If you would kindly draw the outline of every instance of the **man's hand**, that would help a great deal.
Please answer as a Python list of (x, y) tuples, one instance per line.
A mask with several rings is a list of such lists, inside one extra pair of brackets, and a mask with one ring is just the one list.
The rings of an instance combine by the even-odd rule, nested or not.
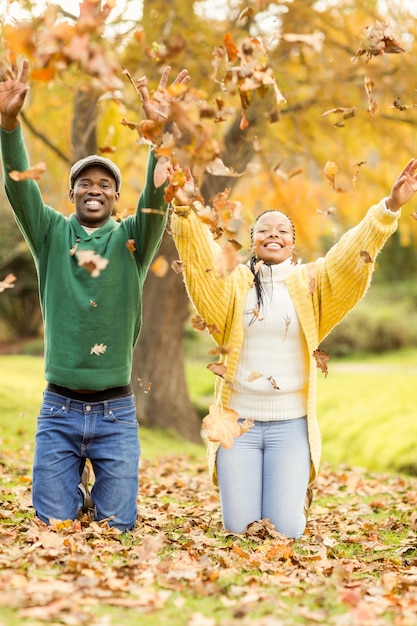
[[(168, 66), (163, 69), (158, 88), (151, 99), (147, 86), (146, 79), (142, 79), (138, 86), (138, 90), (141, 98), (144, 111), (148, 119), (158, 123), (163, 123), (167, 121), (169, 114), (169, 100), (167, 96), (167, 84), (171, 68)], [(183, 69), (173, 81), (173, 85), (187, 85), (190, 79), (187, 69)]]
[(11, 76), (6, 75), (0, 76), (0, 104), (1, 126), (7, 130), (12, 130), (20, 124), (18, 117), (24, 103), (29, 87), (27, 83), (29, 70), (29, 62), (24, 60), (22, 66), (20, 77), (16, 63), (11, 66)]

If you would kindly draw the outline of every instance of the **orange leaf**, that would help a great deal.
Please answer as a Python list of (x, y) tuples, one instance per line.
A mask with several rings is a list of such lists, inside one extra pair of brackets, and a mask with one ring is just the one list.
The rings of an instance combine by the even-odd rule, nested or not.
[(237, 60), (239, 52), (239, 50), (232, 40), (232, 36), (229, 32), (224, 34), (224, 41), (226, 48), (228, 59), (232, 63)]
[(20, 182), (29, 179), (39, 180), (46, 171), (46, 167), (45, 163), (41, 162), (24, 171), (20, 172), (16, 170), (12, 170), (9, 174), (10, 178), (16, 182)]
[(230, 409), (225, 409), (212, 404), (209, 408), (209, 413), (203, 420), (202, 427), (207, 436), (210, 441), (219, 442), (223, 448), (230, 449), (233, 445), (233, 439), (241, 434), (240, 427), (237, 421), (239, 417), (238, 413)]
[(153, 274), (159, 278), (163, 278), (167, 273), (169, 268), (169, 264), (167, 260), (163, 255), (159, 255), (152, 264), (150, 268)]

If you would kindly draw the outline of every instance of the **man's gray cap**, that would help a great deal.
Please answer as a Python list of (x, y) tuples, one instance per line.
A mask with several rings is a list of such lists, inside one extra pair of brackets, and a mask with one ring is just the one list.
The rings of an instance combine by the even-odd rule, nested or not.
[(83, 170), (91, 166), (97, 165), (106, 168), (114, 178), (116, 182), (116, 191), (119, 191), (122, 183), (121, 172), (114, 162), (107, 158), (96, 155), (91, 155), (79, 160), (71, 167), (69, 179), (71, 189), (73, 189), (76, 180)]

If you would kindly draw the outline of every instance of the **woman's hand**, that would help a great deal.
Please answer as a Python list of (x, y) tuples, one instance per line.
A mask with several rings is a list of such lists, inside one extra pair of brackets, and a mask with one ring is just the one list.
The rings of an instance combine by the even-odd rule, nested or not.
[(404, 204), (410, 200), (417, 190), (417, 159), (412, 158), (403, 169), (393, 184), (390, 195), (386, 200), (386, 205), (388, 209), (395, 212), (399, 210)]

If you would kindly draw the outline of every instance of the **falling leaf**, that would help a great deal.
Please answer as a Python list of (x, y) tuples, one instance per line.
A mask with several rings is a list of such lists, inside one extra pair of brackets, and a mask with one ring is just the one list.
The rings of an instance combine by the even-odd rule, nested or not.
[(90, 305), (94, 308), (96, 308), (98, 306), (96, 302), (90, 299)]
[(185, 265), (183, 261), (177, 259), (177, 260), (172, 261), (171, 266), (171, 270), (172, 268), (174, 272), (178, 274), (183, 273), (185, 270)]
[(226, 366), (222, 363), (218, 363), (217, 362), (213, 363), (209, 363), (207, 366), (207, 370), (208, 369), (218, 376), (224, 378), (225, 375), (227, 370)]
[(365, 90), (367, 94), (368, 100), (368, 110), (372, 117), (374, 117), (378, 107), (376, 101), (374, 100), (372, 95), (374, 84), (372, 80), (369, 77), (365, 76), (364, 79), (364, 84)]
[(191, 325), (193, 329), (200, 331), (202, 331), (206, 329), (206, 322), (201, 316), (197, 315), (191, 319)]
[(239, 436), (241, 433), (240, 427), (238, 423), (239, 416), (237, 412), (233, 410), (220, 407), (213, 404), (209, 408), (209, 414), (205, 416), (202, 422), (202, 428), (210, 441), (219, 442), (223, 448), (228, 449), (232, 447), (234, 438)]
[(252, 7), (248, 6), (241, 11), (237, 19), (237, 25), (240, 26), (244, 26), (247, 22), (249, 18), (250, 17), (254, 15), (254, 10)]
[(15, 181), (18, 182), (24, 181), (29, 179), (38, 180), (42, 177), (46, 170), (46, 166), (45, 163), (41, 162), (21, 172), (16, 170), (12, 170), (9, 174), (10, 178)]
[(271, 384), (275, 390), (279, 390), (280, 389), (274, 378), (271, 376), (270, 376), (266, 378)]
[(310, 34), (290, 33), (286, 33), (282, 35), (282, 40), (292, 43), (300, 43), (305, 44), (309, 46), (313, 49), (315, 53), (320, 54), (323, 48), (324, 37), (321, 32), (316, 32)]
[(247, 383), (248, 382), (252, 382), (258, 379), (263, 377), (263, 374), (262, 374), (258, 372), (251, 372), (247, 378), (245, 379)]
[[(150, 392), (152, 385), (151, 381), (150, 383), (149, 381), (146, 389), (142, 392), (146, 394)], [(141, 378), (136, 379), (138, 380), (139, 387), (143, 387), (143, 382)]]
[(335, 177), (338, 170), (338, 167), (336, 163), (329, 161), (327, 161), (325, 165), (323, 170), (325, 175), (332, 184), (333, 188), (335, 185)]
[(369, 263), (373, 263), (373, 259), (367, 251), (362, 250), (361, 252), (360, 250), (359, 258), (355, 271), (357, 271), (366, 264)]
[(224, 42), (227, 54), (228, 60), (233, 63), (234, 62), (238, 59), (239, 54), (239, 50), (237, 46), (233, 42), (231, 34), (228, 32), (224, 34)]
[(317, 349), (313, 352), (313, 356), (315, 359), (317, 364), (317, 368), (321, 370), (325, 375), (326, 378), (328, 373), (327, 363), (330, 358), (329, 354), (328, 356), (323, 350)]
[(213, 355), (224, 355), (229, 354), (235, 350), (236, 349), (232, 346), (227, 346), (221, 345), (223, 346), (216, 346), (208, 351), (208, 354)]
[(134, 252), (136, 251), (135, 240), (133, 239), (128, 239), (128, 242), (127, 240), (126, 245), (131, 255), (132, 259), (134, 259)]
[(163, 255), (159, 255), (153, 262), (150, 267), (150, 269), (155, 276), (159, 278), (163, 278), (167, 273), (169, 269), (169, 264), (167, 260)]
[[(158, 159), (154, 171), (154, 185), (157, 189), (161, 187), (168, 179), (170, 168), (173, 166), (170, 160), (164, 157)], [(166, 201), (169, 202), (172, 200), (176, 193), (172, 193), (172, 197), (168, 200), (167, 191), (166, 194)]]
[(364, 27), (365, 37), (360, 48), (353, 59), (366, 54), (367, 62), (374, 56), (380, 56), (386, 53), (396, 54), (398, 53), (405, 52), (405, 50), (395, 38), (395, 36), (392, 30), (388, 24), (382, 21), (378, 21), (370, 26)]
[(14, 274), (10, 273), (2, 280), (4, 281), (0, 281), (0, 293), (6, 290), (6, 289), (13, 288), (16, 277)]
[(244, 130), (248, 128), (249, 124), (249, 122), (243, 110), (241, 113), (241, 119), (240, 124), (239, 126), (240, 130)]
[(90, 350), (90, 354), (101, 355), (105, 353), (107, 348), (107, 346), (102, 343), (98, 344), (94, 344), (94, 345)]
[(234, 172), (231, 168), (227, 167), (219, 157), (216, 157), (215, 159), (206, 165), (206, 172), (214, 176), (240, 177), (242, 174)]
[(78, 261), (78, 265), (82, 267), (91, 273), (91, 276), (95, 278), (99, 276), (101, 272), (106, 268), (109, 262), (108, 259), (103, 258), (102, 256), (94, 252), (94, 250), (80, 250), (77, 254)]

